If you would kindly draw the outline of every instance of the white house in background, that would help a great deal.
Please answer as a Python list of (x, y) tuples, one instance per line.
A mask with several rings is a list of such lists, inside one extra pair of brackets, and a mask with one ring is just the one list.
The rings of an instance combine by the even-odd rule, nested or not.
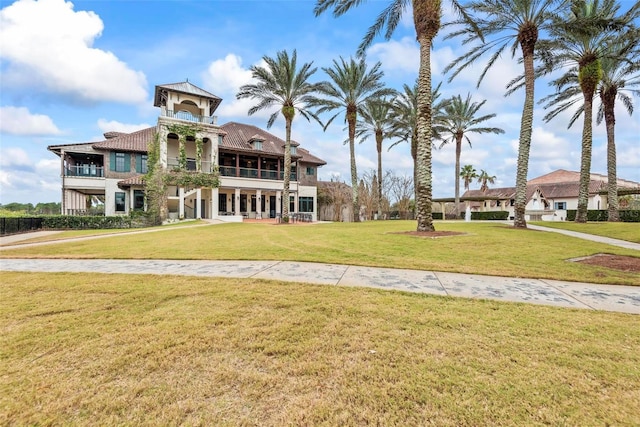
[[(566, 221), (567, 210), (576, 210), (578, 205), (578, 199), (580, 172), (558, 170), (527, 181), (527, 199), (525, 219), (529, 220)], [(515, 186), (505, 188), (492, 188), (484, 192), (480, 190), (468, 190), (461, 196), (461, 200), (468, 199), (472, 210), (477, 211), (508, 211), (510, 220), (514, 218), (515, 192)], [(607, 199), (607, 175), (591, 174), (589, 187), (588, 210), (604, 210), (608, 208)], [(618, 189), (640, 189), (640, 183), (622, 179), (618, 179)]]
[[(143, 174), (147, 173), (148, 144), (158, 133), (160, 144), (160, 163), (166, 171), (180, 166), (180, 148), (183, 143), (187, 171), (208, 173), (219, 169), (220, 183), (219, 188), (168, 186), (167, 206), (169, 218), (216, 218), (239, 222), (244, 218), (274, 218), (282, 212), (282, 201), (285, 141), (255, 126), (232, 122), (219, 126), (214, 112), (221, 102), (220, 98), (188, 82), (155, 86), (154, 105), (161, 109), (156, 126), (131, 133), (106, 132), (103, 141), (48, 146), (49, 150), (60, 157), (62, 186), (62, 214), (71, 215), (87, 213), (87, 200), (96, 199), (103, 201), (105, 215), (127, 214), (131, 211), (145, 209)], [(307, 218), (317, 221), (317, 169), (327, 163), (291, 141), (292, 161), (289, 208), (291, 213), (304, 213)], [(176, 130), (197, 124), (197, 133), (193, 136), (181, 137)]]

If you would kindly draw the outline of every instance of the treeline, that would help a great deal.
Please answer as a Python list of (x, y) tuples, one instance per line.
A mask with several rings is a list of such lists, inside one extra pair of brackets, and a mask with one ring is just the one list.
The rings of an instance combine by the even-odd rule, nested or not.
[(0, 204), (0, 213), (3, 214), (8, 213), (30, 215), (58, 215), (61, 211), (61, 202), (39, 203), (34, 206), (32, 203), (13, 203), (5, 204)]

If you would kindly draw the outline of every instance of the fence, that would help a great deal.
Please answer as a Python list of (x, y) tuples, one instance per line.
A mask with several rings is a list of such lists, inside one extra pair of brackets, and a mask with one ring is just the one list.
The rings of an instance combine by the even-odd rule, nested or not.
[(4, 217), (0, 219), (0, 235), (4, 235), (20, 233), (42, 229), (44, 220), (42, 217)]

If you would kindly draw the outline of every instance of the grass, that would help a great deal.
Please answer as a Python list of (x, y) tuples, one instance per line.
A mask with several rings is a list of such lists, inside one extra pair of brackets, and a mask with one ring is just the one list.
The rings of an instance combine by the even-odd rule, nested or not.
[(467, 426), (490, 425), (637, 425), (640, 421), (640, 316), (363, 289), (249, 280), (229, 280), (192, 277), (16, 273), (0, 273), (0, 425), (206, 425), (227, 426), (338, 425)]
[(638, 243), (640, 243), (640, 224), (636, 223), (611, 222), (599, 222), (577, 223), (571, 221), (567, 222), (535, 222), (532, 224), (553, 228), (557, 228), (601, 236), (623, 240)]
[(485, 223), (437, 222), (437, 230), (460, 231), (463, 235), (434, 239), (411, 236), (402, 232), (414, 230), (415, 221), (387, 221), (356, 224), (341, 223), (306, 225), (226, 224), (189, 228), (185, 227), (135, 235), (117, 235), (100, 239), (0, 251), (0, 257), (110, 258), (121, 259), (284, 260), (318, 262), (426, 270), (617, 284), (640, 285), (638, 274), (572, 262), (566, 260), (601, 253), (635, 256), (640, 255), (635, 251), (569, 237), (555, 233), (516, 229), (502, 224)]

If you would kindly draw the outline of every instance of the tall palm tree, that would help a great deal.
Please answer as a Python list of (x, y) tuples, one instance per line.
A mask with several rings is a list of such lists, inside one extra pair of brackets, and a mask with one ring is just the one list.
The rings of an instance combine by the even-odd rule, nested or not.
[(579, 223), (586, 223), (589, 190), (592, 149), (593, 101), (599, 84), (603, 76), (602, 60), (612, 55), (608, 47), (622, 37), (621, 30), (626, 29), (640, 13), (640, 1), (636, 3), (630, 10), (621, 16), (617, 16), (620, 7), (616, 0), (584, 0), (573, 2), (568, 13), (553, 17), (554, 25), (550, 30), (552, 38), (547, 45), (553, 53), (545, 57), (545, 67), (550, 70), (560, 69), (568, 66), (573, 67), (555, 82), (559, 92), (576, 80), (576, 66), (577, 68), (577, 79), (583, 99), (583, 112), (582, 146), (578, 206), (575, 221)]
[[(514, 227), (526, 228), (525, 211), (527, 178), (533, 119), (535, 79), (534, 58), (541, 33), (549, 29), (552, 16), (567, 6), (568, 0), (479, 0), (471, 2), (466, 9), (473, 14), (473, 21), (485, 37), (485, 41), (471, 48), (469, 52), (454, 61), (446, 68), (445, 72), (455, 69), (449, 81), (464, 69), (485, 55), (492, 53), (478, 81), (479, 85), (491, 67), (505, 50), (509, 49), (513, 58), (520, 47), (524, 69), (524, 82), (525, 96), (520, 128), (516, 181)], [(476, 43), (475, 28), (466, 24), (462, 29), (452, 32), (447, 38), (464, 36), (463, 44)], [(511, 94), (515, 87), (506, 92)], [(461, 21), (456, 23), (465, 24)]]
[[(628, 49), (625, 43), (616, 42), (607, 48), (607, 52), (613, 51), (613, 55), (608, 52), (600, 61), (602, 76), (596, 92), (600, 101), (595, 123), (600, 124), (604, 118), (607, 137), (608, 205), (608, 221), (614, 222), (619, 220), (619, 210), (617, 180), (617, 167), (615, 137), (615, 104), (618, 99), (631, 116), (633, 112), (633, 100), (625, 91), (640, 97), (640, 90), (633, 87), (640, 87), (640, 71), (639, 62), (640, 52)], [(545, 108), (556, 107), (544, 117), (547, 122), (560, 113), (572, 107), (577, 106), (576, 111), (570, 119), (568, 127), (571, 127), (584, 112), (584, 105), (579, 82), (577, 69), (575, 68), (563, 76), (565, 85), (563, 90), (543, 98), (540, 102), (546, 103)], [(627, 39), (633, 44), (640, 45), (640, 37), (637, 29), (628, 33), (632, 36)], [(629, 52), (626, 58), (624, 52)], [(557, 81), (550, 82), (557, 85)]]
[[(633, 54), (629, 58), (623, 59), (616, 59), (607, 56), (600, 61), (603, 73), (599, 87), (597, 91), (601, 101), (596, 120), (597, 124), (601, 124), (603, 117), (605, 122), (607, 137), (608, 205), (608, 221), (615, 222), (619, 221), (619, 210), (617, 180), (617, 169), (615, 135), (615, 107), (616, 99), (620, 100), (630, 116), (633, 112), (633, 105), (632, 98), (623, 92), (628, 91), (636, 96), (640, 96), (640, 90), (633, 87), (640, 87), (640, 69), (637, 65), (640, 61), (640, 53), (637, 48), (632, 50)], [(630, 38), (636, 45), (640, 46), (640, 33), (636, 30), (634, 36)]]
[(358, 184), (355, 151), (355, 138), (357, 117), (364, 111), (364, 106), (367, 101), (393, 95), (396, 91), (385, 87), (382, 78), (384, 74), (380, 69), (382, 64), (378, 62), (369, 70), (363, 57), (356, 61), (353, 57), (348, 61), (341, 57), (339, 61), (333, 59), (333, 68), (322, 68), (332, 81), (319, 82), (315, 88), (318, 95), (310, 101), (310, 105), (317, 107), (317, 115), (338, 110), (324, 125), (325, 130), (341, 112), (345, 110), (345, 121), (348, 127), (348, 138), (350, 151), (352, 195), (354, 221), (359, 221)]
[(253, 77), (258, 82), (241, 86), (236, 96), (237, 99), (249, 98), (258, 100), (258, 104), (249, 109), (248, 114), (251, 115), (259, 111), (271, 108), (275, 106), (280, 107), (268, 119), (267, 128), (271, 127), (281, 112), (285, 120), (284, 178), (282, 203), (283, 207), (282, 218), (285, 223), (289, 221), (289, 197), (291, 166), (291, 128), (296, 112), (309, 121), (313, 118), (320, 123), (316, 114), (307, 108), (316, 89), (316, 85), (309, 82), (309, 78), (316, 72), (317, 68), (312, 68), (312, 63), (305, 63), (298, 70), (297, 61), (297, 53), (295, 49), (291, 56), (284, 50), (277, 53), (276, 58), (263, 56), (266, 67), (254, 65), (250, 67)]
[(442, 141), (440, 148), (450, 143), (455, 143), (455, 153), (456, 157), (455, 164), (455, 214), (459, 215), (460, 184), (459, 180), (460, 170), (460, 158), (463, 138), (465, 139), (471, 148), (471, 142), (468, 136), (469, 133), (476, 133), (481, 134), (486, 133), (503, 134), (504, 130), (500, 128), (479, 126), (478, 125), (496, 116), (496, 114), (489, 114), (478, 117), (476, 116), (481, 107), (485, 104), (486, 100), (479, 102), (473, 102), (469, 93), (464, 101), (460, 95), (453, 96), (450, 101), (444, 108), (444, 113), (439, 123), (435, 125), (441, 135)]
[(488, 184), (494, 184), (497, 178), (495, 175), (489, 175), (483, 168), (480, 173), (477, 178), (478, 178), (478, 183), (481, 184), (480, 189), (484, 194), (489, 188)]
[[(416, 206), (417, 231), (433, 231), (432, 200), (432, 146), (431, 109), (432, 105), (431, 94), (431, 59), (430, 55), (433, 41), (441, 26), (440, 18), (442, 13), (442, 0), (390, 0), (387, 7), (379, 14), (375, 22), (368, 30), (359, 47), (359, 54), (362, 55), (381, 31), (386, 27), (385, 38), (390, 39), (407, 8), (412, 7), (414, 24), (418, 42), (420, 46), (420, 63), (418, 81), (418, 102), (416, 126), (417, 131), (415, 184), (417, 197)], [(334, 16), (340, 16), (355, 7), (359, 6), (365, 0), (317, 0), (314, 12), (317, 16), (332, 8)], [(461, 8), (456, 0), (450, 0), (454, 6), (464, 17), (468, 18), (466, 12)]]
[(364, 142), (371, 134), (375, 138), (377, 154), (377, 207), (378, 217), (381, 217), (382, 213), (381, 207), (383, 188), (382, 159), (382, 144), (383, 140), (390, 137), (392, 133), (392, 122), (390, 118), (391, 104), (386, 98), (372, 99), (366, 101), (361, 112), (361, 119), (356, 122), (356, 137), (360, 137), (360, 143)]
[[(466, 165), (462, 167), (459, 175), (462, 179), (465, 190), (468, 191), (470, 186), (474, 179), (478, 178), (477, 170), (471, 165)], [(456, 218), (458, 214), (456, 211)]]
[[(390, 145), (388, 149), (390, 149), (402, 142), (409, 142), (411, 154), (414, 165), (414, 183), (417, 182), (416, 176), (417, 166), (417, 116), (418, 110), (417, 103), (418, 83), (417, 80), (413, 87), (403, 84), (403, 91), (394, 99), (390, 114), (392, 122), (392, 128), (391, 137), (399, 139)], [(441, 82), (432, 90), (432, 139), (440, 139), (437, 128), (433, 125), (438, 123), (443, 114), (444, 106), (450, 101), (447, 99), (440, 99), (441, 95), (440, 89)], [(416, 193), (414, 197), (416, 201), (418, 197)], [(414, 186), (414, 193), (418, 188)]]

